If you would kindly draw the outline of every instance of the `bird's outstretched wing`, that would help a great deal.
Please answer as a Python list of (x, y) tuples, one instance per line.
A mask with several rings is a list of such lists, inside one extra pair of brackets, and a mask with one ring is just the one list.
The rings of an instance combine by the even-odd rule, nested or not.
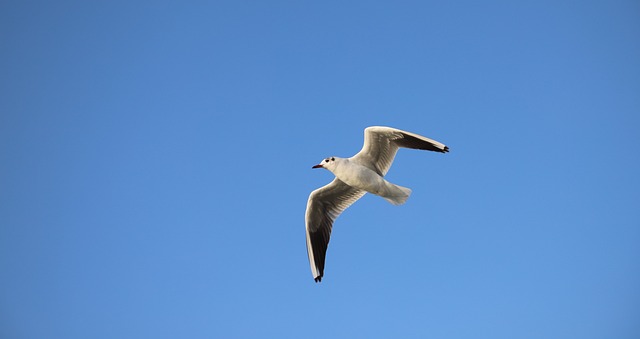
[(448, 152), (449, 148), (445, 145), (437, 141), (412, 133), (389, 127), (373, 126), (365, 129), (364, 145), (360, 152), (355, 155), (351, 159), (375, 171), (382, 176), (386, 175), (393, 161), (399, 147), (426, 150), (444, 153)]
[(354, 188), (335, 178), (331, 183), (315, 190), (310, 194), (307, 205), (305, 218), (306, 226), (306, 236), (308, 255), (312, 274), (316, 282), (320, 282), (323, 276), (326, 252), (329, 241), (333, 223), (338, 216), (348, 207), (364, 195), (366, 191)]

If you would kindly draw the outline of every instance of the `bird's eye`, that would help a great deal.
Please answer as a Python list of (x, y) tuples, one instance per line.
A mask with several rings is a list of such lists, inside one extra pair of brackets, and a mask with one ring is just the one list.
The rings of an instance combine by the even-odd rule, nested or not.
[(325, 162), (329, 162), (329, 159), (325, 159)]
[(335, 161), (335, 158), (333, 157), (332, 156), (331, 161)]

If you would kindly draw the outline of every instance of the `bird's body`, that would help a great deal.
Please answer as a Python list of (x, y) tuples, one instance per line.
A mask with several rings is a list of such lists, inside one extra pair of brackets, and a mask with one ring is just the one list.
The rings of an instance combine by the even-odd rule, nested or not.
[(312, 168), (324, 168), (330, 170), (336, 177), (331, 183), (313, 191), (309, 197), (305, 218), (307, 234), (307, 246), (311, 270), (316, 282), (322, 281), (326, 252), (334, 220), (348, 207), (368, 192), (382, 197), (394, 205), (403, 204), (408, 198), (411, 193), (410, 189), (390, 183), (384, 178), (391, 165), (399, 147), (429, 150), (443, 153), (448, 152), (448, 147), (443, 144), (419, 135), (392, 128), (374, 126), (365, 129), (365, 141), (362, 150), (351, 158), (343, 158), (335, 157), (327, 158)]
[(398, 186), (391, 183), (386, 180), (382, 176), (371, 169), (350, 158), (343, 158), (333, 157), (336, 166), (328, 169), (340, 180), (347, 185), (382, 197), (396, 205), (404, 203), (411, 193), (410, 189)]

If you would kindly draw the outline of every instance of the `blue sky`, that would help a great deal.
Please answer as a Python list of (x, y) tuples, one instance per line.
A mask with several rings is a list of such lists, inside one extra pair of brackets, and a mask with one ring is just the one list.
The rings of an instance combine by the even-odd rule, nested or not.
[[(0, 8), (0, 338), (567, 338), (640, 338), (640, 10), (638, 1), (601, 1), (378, 2), (242, 1), (139, 1), (77, 2), (4, 1)], [(406, 205), (393, 206), (378, 197), (366, 195), (336, 220), (322, 284), (313, 283), (305, 248), (304, 214), (308, 193), (332, 180), (331, 173), (310, 168), (326, 156), (351, 156), (361, 148), (364, 127), (382, 124), (425, 135), (451, 146), (448, 155), (401, 149), (387, 179), (414, 190)]]

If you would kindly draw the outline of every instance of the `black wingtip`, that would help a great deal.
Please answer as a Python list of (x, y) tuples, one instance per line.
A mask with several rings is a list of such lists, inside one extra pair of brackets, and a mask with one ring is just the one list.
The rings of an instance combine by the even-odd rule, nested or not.
[(447, 146), (445, 146), (442, 152), (445, 153), (449, 152), (449, 147)]
[(316, 283), (321, 282), (322, 278), (322, 276), (319, 276), (314, 279)]

